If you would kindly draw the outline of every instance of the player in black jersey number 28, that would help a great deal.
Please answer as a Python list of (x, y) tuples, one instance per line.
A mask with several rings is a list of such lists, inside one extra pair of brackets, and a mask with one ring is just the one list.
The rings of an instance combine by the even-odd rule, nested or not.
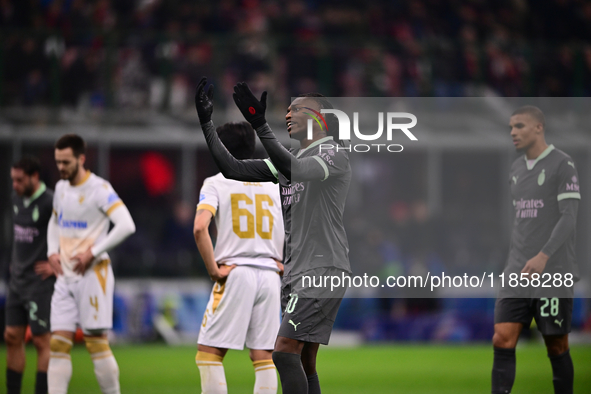
[[(508, 260), (504, 272), (506, 277), (526, 276), (534, 280), (533, 273), (545, 278), (571, 278), (570, 284), (579, 279), (574, 250), (576, 219), (580, 195), (578, 175), (574, 162), (567, 154), (546, 144), (544, 134), (544, 115), (538, 107), (526, 106), (515, 111), (510, 119), (511, 135), (516, 149), (525, 154), (513, 162), (509, 181), (515, 209), (515, 217)], [(573, 392), (574, 370), (568, 344), (573, 304), (573, 286), (557, 286), (557, 282), (546, 280), (553, 288), (538, 286), (523, 288), (503, 287), (495, 305), (494, 348), (494, 361), (492, 375), (492, 393), (510, 393), (515, 379), (515, 349), (521, 330), (535, 318), (539, 329), (543, 335), (552, 367), (555, 393), (565, 394)]]
[(325, 98), (317, 94), (311, 94), (295, 99), (288, 108), (286, 120), (290, 137), (300, 141), (301, 148), (288, 151), (276, 139), (265, 119), (266, 91), (258, 101), (244, 82), (234, 87), (234, 101), (246, 119), (255, 130), (270, 158), (263, 160), (236, 160), (225, 148), (216, 134), (211, 117), (213, 111), (212, 88), (205, 92), (206, 78), (199, 83), (195, 100), (201, 124), (208, 146), (216, 163), (226, 178), (253, 182), (272, 181), (280, 185), (285, 233), (284, 274), (282, 280), (282, 305), (284, 312), (273, 354), (273, 360), (279, 373), (284, 394), (320, 394), (320, 386), (316, 369), (316, 357), (319, 345), (328, 343), (332, 328), (344, 291), (328, 294), (312, 294), (301, 287), (301, 275), (334, 275), (349, 274), (348, 244), (342, 220), (345, 203), (351, 177), (351, 171), (346, 151), (337, 149), (337, 143), (328, 132), (339, 128), (314, 125), (312, 139), (307, 139), (307, 111), (319, 111), (324, 108), (333, 108)]

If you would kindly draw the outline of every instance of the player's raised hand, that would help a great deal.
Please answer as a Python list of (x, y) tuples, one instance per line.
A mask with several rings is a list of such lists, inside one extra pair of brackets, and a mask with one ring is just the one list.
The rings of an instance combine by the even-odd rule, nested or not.
[(63, 275), (63, 271), (61, 266), (59, 254), (56, 253), (48, 257), (48, 261), (51, 268), (52, 268), (53, 272), (56, 276)]
[(211, 116), (213, 112), (213, 85), (210, 85), (206, 92), (205, 88), (207, 84), (207, 78), (203, 76), (197, 87), (195, 98), (195, 105), (201, 124), (205, 124), (211, 120)]
[(44, 280), (53, 275), (54, 275), (54, 271), (49, 262), (47, 261), (37, 261), (34, 266), (34, 270), (37, 275), (41, 276), (42, 280)]
[(244, 81), (235, 85), (233, 97), (234, 101), (246, 120), (250, 123), (255, 130), (266, 123), (265, 115), (266, 107), (267, 91), (263, 92), (260, 100), (257, 99)]
[(91, 263), (94, 258), (90, 247), (84, 252), (76, 255), (71, 259), (79, 261), (75, 265), (73, 269), (74, 272), (83, 275), (90, 266)]

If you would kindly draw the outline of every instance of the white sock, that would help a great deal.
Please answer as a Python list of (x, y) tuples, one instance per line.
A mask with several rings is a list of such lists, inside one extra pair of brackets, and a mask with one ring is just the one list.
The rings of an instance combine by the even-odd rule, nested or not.
[(72, 341), (64, 337), (57, 335), (52, 335), (50, 342), (50, 359), (47, 373), (48, 381), (48, 390), (50, 394), (66, 394), (68, 390), (68, 386), (72, 375), (72, 366), (70, 354), (72, 346)]
[(202, 352), (198, 352), (196, 356), (196, 363), (200, 373), (202, 394), (227, 394), (227, 387), (224, 368), (222, 362), (223, 358), (214, 354)]
[(252, 362), (255, 369), (255, 377), (254, 394), (276, 394), (278, 385), (276, 369), (271, 359), (267, 360), (264, 360)]
[(85, 337), (86, 345), (94, 364), (94, 371), (102, 393), (105, 394), (120, 394), (119, 373), (118, 365), (112, 353), (106, 338), (89, 337)]
[(95, 375), (103, 394), (120, 394), (119, 375), (119, 369), (116, 360), (112, 354), (108, 357), (93, 359)]

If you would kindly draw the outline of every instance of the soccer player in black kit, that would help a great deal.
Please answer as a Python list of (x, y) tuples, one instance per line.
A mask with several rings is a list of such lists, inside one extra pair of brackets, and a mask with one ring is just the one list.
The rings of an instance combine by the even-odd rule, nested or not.
[(338, 143), (328, 132), (338, 130), (337, 125), (322, 127), (314, 124), (312, 139), (307, 139), (307, 111), (318, 112), (322, 109), (332, 108), (331, 104), (320, 94), (309, 94), (295, 99), (289, 107), (286, 116), (287, 128), (291, 138), (299, 140), (302, 147), (288, 151), (277, 140), (265, 120), (266, 91), (258, 101), (244, 82), (234, 87), (234, 101), (247, 121), (253, 126), (270, 159), (260, 160), (236, 160), (220, 142), (211, 119), (213, 108), (213, 91), (211, 86), (205, 91), (207, 81), (204, 77), (198, 86), (195, 102), (201, 125), (210, 151), (216, 163), (226, 178), (252, 182), (271, 181), (279, 183), (285, 229), (284, 274), (282, 280), (282, 298), (283, 318), (273, 352), (273, 360), (280, 376), (283, 394), (320, 394), (320, 386), (316, 368), (316, 357), (319, 345), (328, 343), (336, 315), (345, 290), (330, 295), (306, 293), (301, 287), (301, 278), (303, 274), (312, 276), (349, 274), (348, 243), (342, 220), (346, 198), (351, 178), (351, 172), (348, 155), (344, 149), (338, 150)]
[(25, 353), (24, 344), (27, 325), (30, 326), (37, 353), (37, 369), (35, 394), (47, 394), (47, 371), (50, 354), (50, 307), (55, 278), (47, 260), (47, 226), (52, 213), (53, 192), (39, 179), (40, 165), (37, 159), (25, 156), (11, 167), (11, 175), (14, 192), (12, 199), (14, 232), (13, 239), (13, 247), (6, 305), (6, 326), (4, 334), (7, 350), (6, 386), (8, 394), (20, 394), (23, 371), (25, 366)]
[[(544, 115), (538, 107), (524, 106), (513, 113), (510, 119), (511, 136), (516, 149), (525, 154), (514, 161), (509, 179), (515, 212), (515, 217), (508, 260), (504, 272), (506, 279), (512, 273), (532, 279), (537, 275), (549, 277), (572, 278), (571, 284), (578, 279), (574, 248), (577, 211), (580, 198), (579, 180), (575, 164), (570, 156), (546, 143), (544, 135)], [(553, 373), (554, 393), (567, 394), (573, 392), (574, 369), (569, 351), (568, 336), (571, 324), (574, 291), (572, 286), (563, 286), (553, 280), (548, 282), (555, 288), (530, 287), (524, 288), (505, 286), (500, 292), (495, 306), (494, 347), (494, 359), (492, 375), (492, 393), (510, 393), (514, 382), (516, 366), (515, 349), (521, 331), (534, 317), (544, 338)]]

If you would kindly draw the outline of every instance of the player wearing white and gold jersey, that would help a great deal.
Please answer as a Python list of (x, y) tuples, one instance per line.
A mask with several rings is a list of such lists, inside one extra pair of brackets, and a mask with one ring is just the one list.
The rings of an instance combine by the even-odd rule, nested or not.
[[(82, 138), (74, 134), (68, 134), (61, 137), (55, 145), (55, 158), (62, 180), (56, 184), (53, 206), (54, 211), (48, 227), (48, 255), (51, 266), (58, 277), (55, 286), (51, 304), (51, 321), (52, 335), (50, 346), (51, 354), (48, 371), (48, 386), (50, 394), (66, 393), (72, 373), (70, 352), (77, 325), (82, 328), (87, 348), (91, 355), (97, 379), (102, 393), (119, 394), (119, 368), (108, 344), (107, 332), (112, 326), (114, 278), (107, 251), (116, 246), (135, 231), (135, 225), (128, 210), (108, 182), (85, 169), (85, 144)], [(109, 232), (110, 221), (115, 225)]]
[[(279, 326), (280, 298), (280, 278), (278, 274), (282, 272), (284, 231), (279, 192), (276, 184), (243, 182), (227, 179), (220, 173), (205, 180), (201, 192), (195, 220), (194, 233), (196, 242), (211, 278), (216, 281), (204, 316), (198, 342), (196, 362), (200, 370), (202, 393), (227, 393), (227, 386), (222, 361), (228, 349), (242, 350), (245, 346), (250, 349), (250, 355), (255, 371), (254, 394), (277, 393), (277, 375), (272, 359), (272, 351)], [(255, 144), (254, 132), (248, 122), (226, 124), (216, 129), (220, 138), (235, 157), (246, 159), (252, 158)], [(214, 215), (218, 234), (215, 250), (208, 232), (210, 221)]]

